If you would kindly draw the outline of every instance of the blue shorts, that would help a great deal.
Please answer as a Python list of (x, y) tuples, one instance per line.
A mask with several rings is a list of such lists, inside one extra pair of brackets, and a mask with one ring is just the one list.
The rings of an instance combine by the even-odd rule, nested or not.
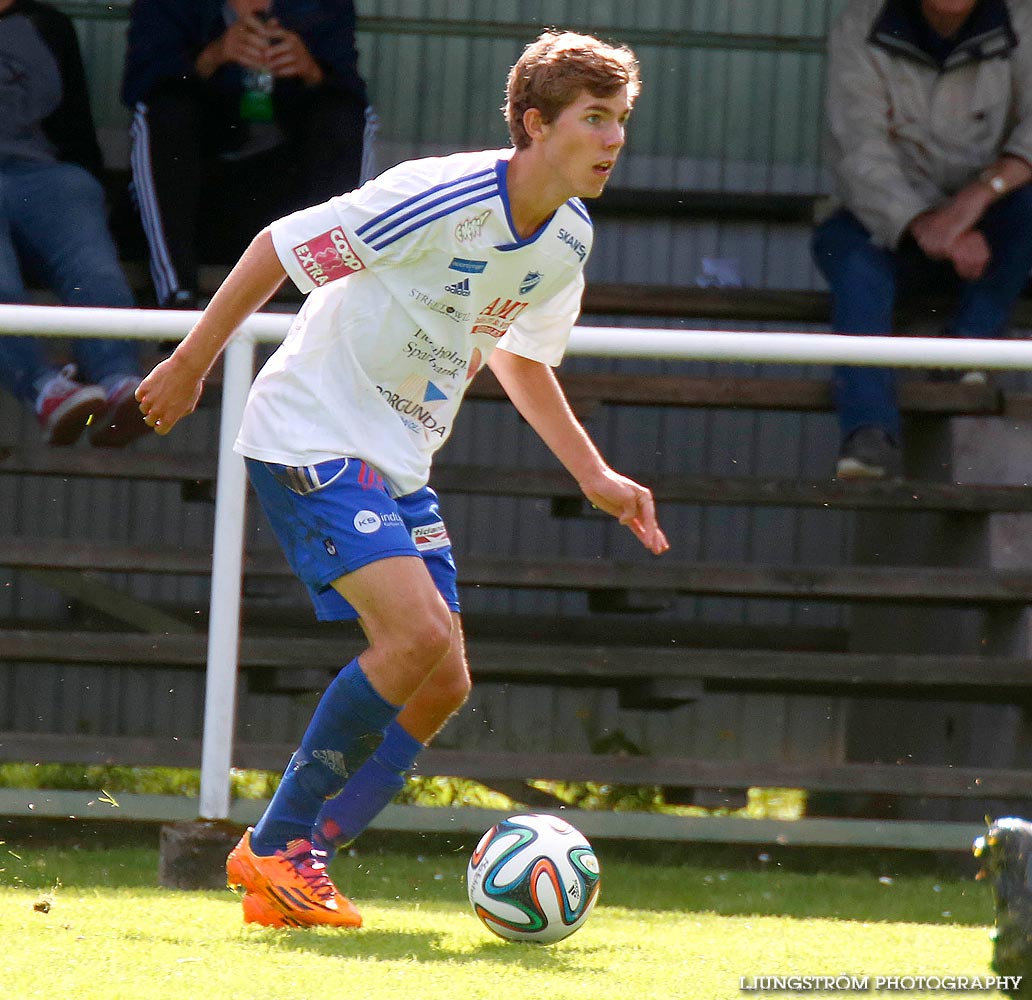
[(329, 585), (337, 579), (375, 561), (397, 556), (421, 556), (436, 586), (452, 611), (459, 612), (456, 572), (450, 539), (440, 514), (437, 494), (428, 486), (398, 499), (389, 496), (381, 475), (362, 460), (342, 458), (304, 467), (290, 467), (248, 458), (245, 463), (256, 494), (293, 571), (307, 587), (319, 621), (358, 619), (357, 610)]

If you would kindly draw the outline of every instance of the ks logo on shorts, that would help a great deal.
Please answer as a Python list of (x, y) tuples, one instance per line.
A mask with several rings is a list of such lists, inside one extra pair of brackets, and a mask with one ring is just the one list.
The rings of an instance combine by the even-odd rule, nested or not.
[(357, 512), (354, 517), (353, 522), (355, 529), (362, 534), (370, 534), (374, 533), (384, 526), (403, 526), (404, 522), (399, 514), (394, 512), (387, 512), (382, 514), (366, 509)]
[(354, 251), (342, 229), (338, 227), (324, 233), (308, 241), (293, 248), (294, 255), (310, 279), (318, 286), (365, 269), (365, 265)]
[(375, 512), (367, 509), (358, 511), (355, 515), (353, 521), (355, 529), (363, 534), (370, 534), (376, 532), (383, 525), (380, 516)]

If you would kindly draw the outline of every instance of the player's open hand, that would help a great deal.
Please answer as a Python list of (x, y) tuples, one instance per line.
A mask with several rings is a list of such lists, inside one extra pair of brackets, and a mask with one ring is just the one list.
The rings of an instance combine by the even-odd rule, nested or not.
[(161, 436), (168, 434), (179, 420), (193, 412), (197, 405), (203, 388), (203, 377), (189, 368), (174, 354), (169, 358), (159, 363), (141, 383), (135, 394), (145, 423)]
[(626, 477), (608, 469), (597, 481), (580, 484), (585, 495), (592, 505), (617, 518), (621, 524), (627, 526), (643, 545), (656, 556), (669, 550), (669, 543), (658, 523), (653, 495), (649, 489)]

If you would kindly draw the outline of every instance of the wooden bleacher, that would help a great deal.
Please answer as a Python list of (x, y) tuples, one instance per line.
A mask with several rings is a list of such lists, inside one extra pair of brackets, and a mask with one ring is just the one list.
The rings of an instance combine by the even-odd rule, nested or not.
[[(479, 630), (475, 619), (468, 622), (470, 655), (480, 680), (519, 684), (589, 685), (616, 688), (625, 704), (658, 711), (715, 690), (892, 693), (917, 698), (930, 691), (1004, 701), (1025, 698), (1032, 683), (1032, 661), (1020, 657), (981, 655), (863, 654), (839, 649), (708, 647), (700, 634), (687, 646), (671, 646), (662, 634), (621, 642), (619, 629), (593, 635), (564, 627), (518, 638), (521, 627)], [(577, 589), (608, 600), (628, 595), (683, 593), (766, 598), (1014, 607), (1032, 605), (1032, 571), (955, 567), (801, 566), (719, 565), (645, 559), (627, 563), (549, 558), (502, 559), (461, 557), (460, 581), (464, 586)], [(427, 754), (425, 773), (460, 773), (490, 781), (502, 775), (704, 787), (798, 784), (809, 789), (953, 797), (1028, 794), (1032, 778), (1016, 773), (940, 767), (905, 769), (873, 764), (785, 765), (592, 755), (583, 759), (525, 753), (492, 756), (453, 750)], [(798, 481), (673, 476), (653, 482), (660, 502), (825, 507), (862, 510), (934, 510), (974, 516), (1032, 510), (1032, 488), (949, 483)], [(589, 410), (615, 405), (823, 409), (829, 405), (827, 384), (807, 380), (664, 378), (578, 374), (565, 379), (572, 399)], [(14, 629), (0, 630), (0, 646), (12, 660), (87, 665), (204, 667), (206, 637), (191, 627), (171, 631), (161, 617), (153, 631), (100, 630), (78, 632)], [(206, 575), (210, 570), (210, 550), (8, 537), (0, 539), (0, 563), (45, 574), (152, 573)], [(185, 497), (212, 499), (215, 460), (210, 456), (20, 448), (0, 449), (0, 474), (151, 479), (182, 483)], [(360, 640), (354, 633), (328, 638), (267, 635), (245, 629), (239, 666), (246, 683), (279, 692), (318, 689)], [(440, 466), (434, 480), (440, 491), (549, 498), (557, 515), (591, 517), (572, 482), (560, 471)], [(32, 734), (0, 733), (0, 759), (46, 759), (197, 763), (196, 747), (167, 741), (50, 739), (44, 755)], [(1024, 397), (975, 387), (910, 382), (904, 391), (904, 406), (916, 413), (997, 415), (1028, 409)], [(248, 551), (244, 567), (247, 577), (291, 578), (279, 550)], [(77, 597), (111, 616), (147, 629), (93, 580)], [(282, 747), (238, 751), (254, 766), (273, 766)], [(486, 378), (474, 393), (482, 400), (498, 399), (501, 391)]]
[[(948, 695), (1004, 703), (1026, 700), (1032, 683), (1032, 660), (1007, 654), (852, 653), (841, 638), (804, 635), (802, 630), (768, 631), (643, 627), (607, 616), (605, 629), (554, 623), (467, 621), (471, 662), (479, 680), (508, 684), (612, 687), (623, 705), (658, 712), (716, 691), (882, 694), (912, 698)], [(459, 555), (460, 584), (474, 587), (582, 591), (602, 613), (661, 606), (667, 595), (1017, 609), (1032, 606), (1032, 570), (959, 566), (738, 565), (642, 559), (615, 562), (554, 557), (496, 558)], [(0, 564), (35, 574), (99, 613), (110, 626), (70, 632), (12, 628), (0, 630), (0, 646), (10, 660), (83, 666), (204, 668), (205, 637), (198, 627), (165, 608), (147, 608), (96, 576), (102, 573), (208, 574), (211, 550), (61, 541), (8, 535), (0, 538)], [(423, 773), (460, 774), (489, 782), (542, 778), (702, 788), (801, 787), (811, 790), (967, 799), (1029, 797), (1032, 775), (1012, 769), (851, 763), (785, 763), (518, 752), (503, 754), (453, 750), (430, 750), (420, 764)], [(745, 477), (651, 476), (638, 470), (662, 504), (801, 507), (884, 512), (927, 511), (983, 519), (992, 514), (1032, 512), (1032, 488), (924, 481), (850, 483)], [(586, 418), (614, 406), (824, 412), (831, 408), (830, 385), (822, 379), (572, 373), (562, 379), (577, 413)], [(827, 319), (827, 296), (819, 292), (595, 284), (586, 289), (585, 313), (601, 316), (684, 317), (745, 322), (820, 323)], [(214, 495), (214, 459), (207, 455), (87, 452), (0, 447), (0, 475), (150, 479), (181, 484), (184, 502), (210, 501)], [(240, 668), (244, 682), (264, 691), (287, 693), (319, 689), (359, 639), (344, 633), (334, 638), (271, 634), (249, 625), (242, 638)], [(196, 765), (201, 755), (196, 741), (0, 733), (0, 759)], [(442, 493), (544, 498), (556, 517), (594, 517), (568, 476), (557, 470), (442, 465), (435, 469), (434, 484)], [(940, 421), (957, 416), (1021, 419), (1032, 417), (1032, 396), (989, 388), (908, 379), (899, 386), (904, 413)], [(745, 197), (668, 195), (643, 205), (638, 194), (613, 191), (601, 212), (706, 215), (804, 222), (814, 200), (806, 196)], [(279, 550), (248, 551), (244, 571), (249, 579), (291, 579)], [(238, 766), (279, 768), (285, 758), (284, 746), (240, 744), (234, 758)], [(502, 400), (502, 390), (486, 371), (470, 389), (471, 400)], [(205, 269), (205, 283), (214, 289), (224, 270)], [(1032, 322), (1032, 310), (1022, 301), (1018, 323)], [(217, 379), (206, 392), (208, 404), (217, 399)]]

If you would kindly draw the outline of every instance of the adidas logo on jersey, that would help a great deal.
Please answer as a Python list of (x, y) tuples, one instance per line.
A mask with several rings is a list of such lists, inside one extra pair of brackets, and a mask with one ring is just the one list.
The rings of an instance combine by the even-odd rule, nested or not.
[(454, 294), (467, 297), (471, 295), (468, 277), (455, 283), (445, 286), (445, 291)]

